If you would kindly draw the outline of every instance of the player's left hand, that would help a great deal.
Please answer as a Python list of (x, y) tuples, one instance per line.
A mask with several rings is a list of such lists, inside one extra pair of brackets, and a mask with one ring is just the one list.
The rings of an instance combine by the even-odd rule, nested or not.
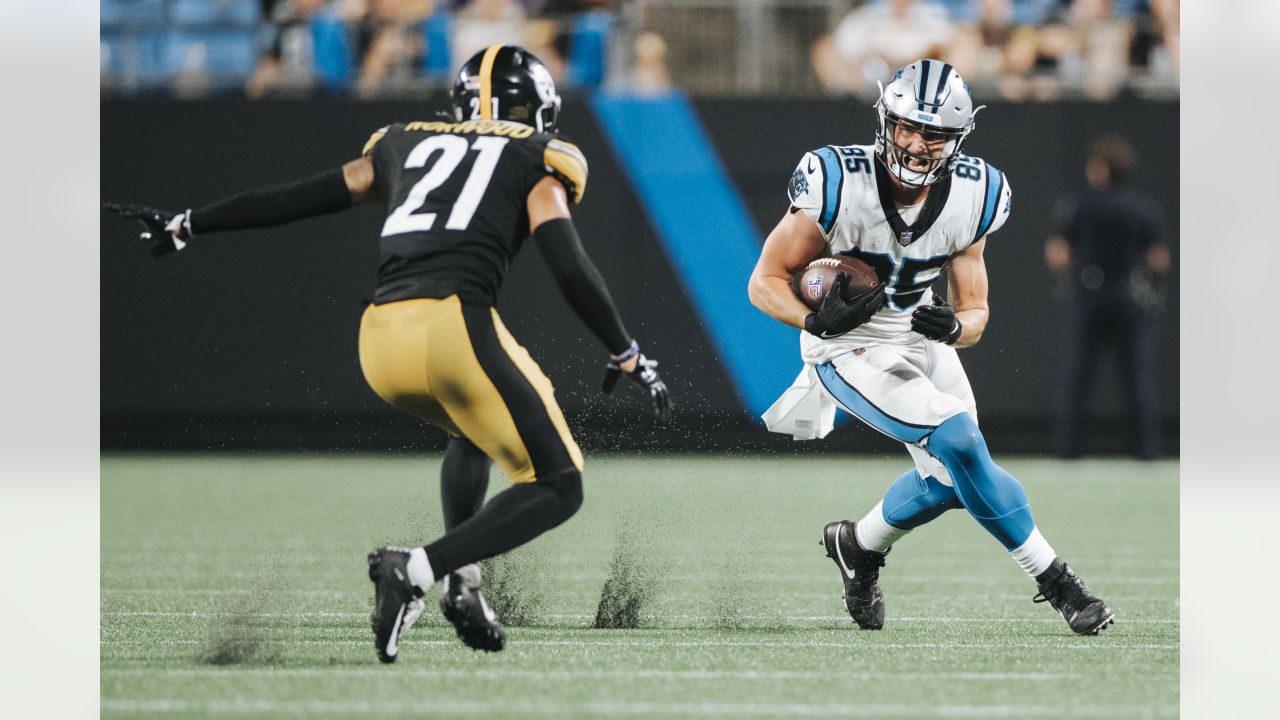
[(190, 236), (189, 212), (178, 213), (144, 206), (106, 202), (103, 209), (121, 216), (137, 220), (143, 227), (140, 239), (153, 257), (161, 257), (185, 248), (186, 243), (183, 238)]
[(956, 315), (954, 310), (940, 294), (934, 294), (933, 304), (920, 306), (913, 312), (912, 317), (911, 329), (929, 339), (951, 345), (958, 340), (962, 332), (962, 326)]
[(664, 420), (670, 415), (673, 405), (668, 389), (656, 369), (658, 362), (647, 358), (642, 354), (637, 354), (635, 367), (630, 371), (624, 371), (618, 361), (612, 360), (606, 365), (607, 371), (601, 390), (607, 394), (611, 394), (619, 377), (624, 374), (646, 392), (651, 410), (657, 420)]

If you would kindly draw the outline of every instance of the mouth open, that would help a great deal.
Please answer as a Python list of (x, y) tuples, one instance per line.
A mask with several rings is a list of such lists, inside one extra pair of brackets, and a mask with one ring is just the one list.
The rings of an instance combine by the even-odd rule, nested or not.
[(899, 162), (906, 170), (924, 173), (932, 170), (937, 161), (930, 158), (917, 156), (906, 153), (900, 153), (899, 158)]

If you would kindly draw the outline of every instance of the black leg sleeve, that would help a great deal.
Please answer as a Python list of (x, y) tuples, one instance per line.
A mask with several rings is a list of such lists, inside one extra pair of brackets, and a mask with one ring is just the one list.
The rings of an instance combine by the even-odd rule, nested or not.
[(477, 447), (467, 439), (451, 437), (448, 442), (441, 468), (441, 482), (440, 487), (445, 529), (450, 530), (464, 522), (478, 512), (482, 506), (489, 479), (491, 460)]
[(540, 479), (532, 483), (518, 484), (495, 496), (474, 516), (446, 532), (445, 536), (424, 547), (436, 578), (441, 578), (460, 567), (507, 552), (528, 542), (545, 532), (561, 524), (577, 511), (583, 500), (581, 474), (576, 470), (567, 470)]

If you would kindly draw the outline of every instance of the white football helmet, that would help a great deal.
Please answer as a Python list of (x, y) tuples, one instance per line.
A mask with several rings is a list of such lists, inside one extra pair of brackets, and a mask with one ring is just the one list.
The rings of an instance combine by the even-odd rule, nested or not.
[[(875, 105), (878, 117), (875, 152), (888, 170), (905, 185), (919, 187), (930, 185), (947, 176), (955, 168), (963, 141), (974, 127), (974, 116), (983, 106), (974, 108), (967, 85), (951, 65), (938, 60), (921, 59), (898, 71), (886, 86), (881, 86), (880, 98)], [(914, 154), (894, 143), (894, 128), (899, 125), (923, 133), (926, 140), (946, 140), (940, 157)], [(924, 168), (909, 168), (906, 163), (912, 160), (923, 162)]]

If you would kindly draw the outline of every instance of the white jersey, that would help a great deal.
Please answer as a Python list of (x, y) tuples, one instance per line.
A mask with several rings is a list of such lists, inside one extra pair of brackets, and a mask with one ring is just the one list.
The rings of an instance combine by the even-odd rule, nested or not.
[(833, 255), (849, 255), (868, 263), (886, 283), (886, 304), (867, 323), (837, 338), (826, 340), (801, 332), (801, 353), (807, 364), (822, 364), (852, 349), (891, 344), (902, 345), (921, 341), (921, 336), (910, 329), (912, 309), (933, 299), (930, 287), (951, 257), (1002, 226), (1011, 209), (1011, 191), (1005, 175), (979, 158), (961, 155), (954, 173), (933, 185), (912, 224), (903, 221), (888, 192), (887, 175), (874, 156), (874, 146), (827, 146), (805, 154), (792, 176), (788, 190), (791, 203), (818, 224)]

